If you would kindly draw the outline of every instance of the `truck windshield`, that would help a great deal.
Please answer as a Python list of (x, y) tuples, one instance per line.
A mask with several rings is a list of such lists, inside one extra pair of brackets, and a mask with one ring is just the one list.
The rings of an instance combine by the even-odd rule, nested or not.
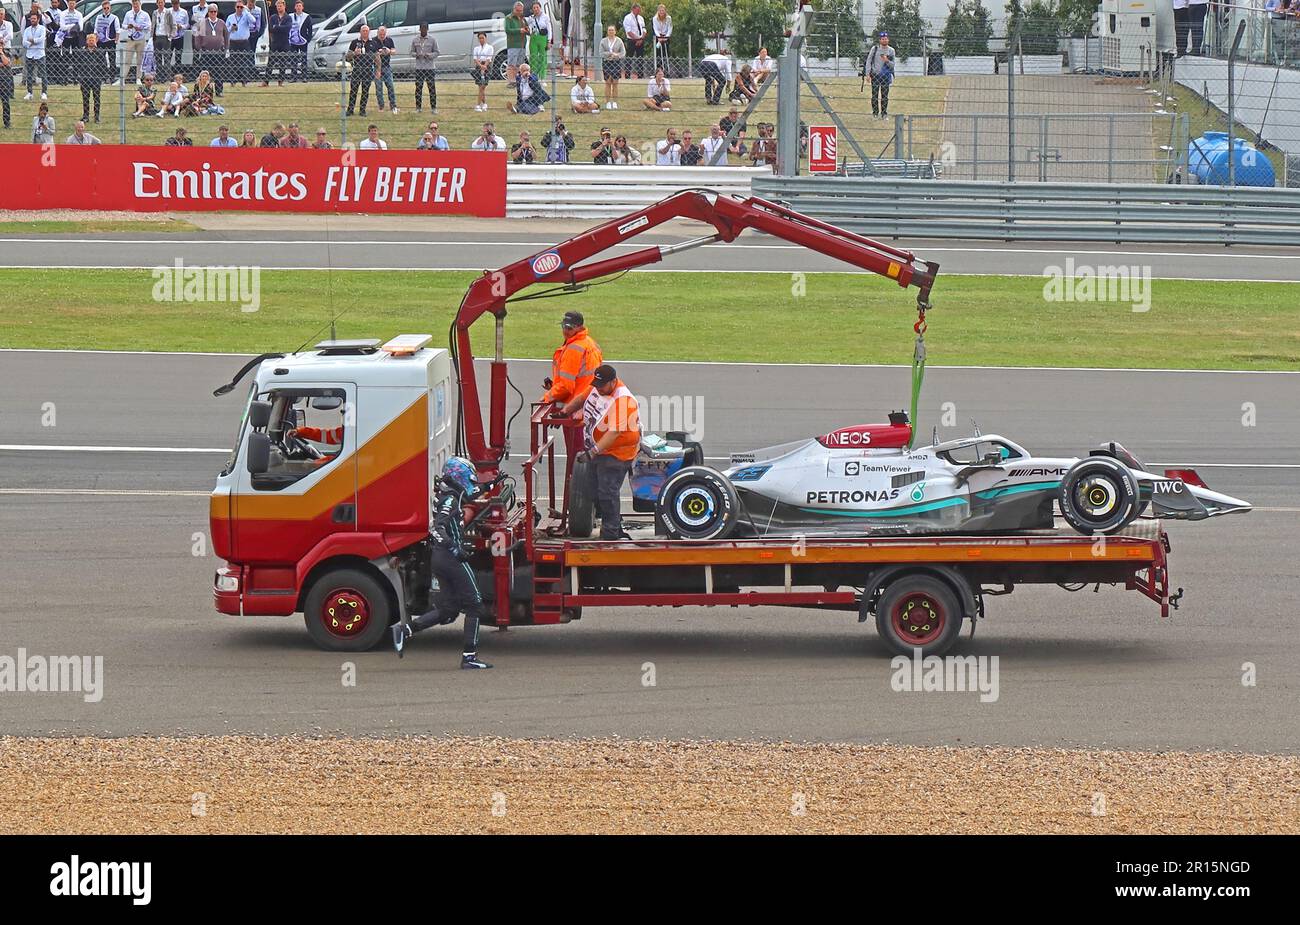
[(255, 394), (256, 383), (252, 382), (249, 387), (244, 404), (243, 410), (231, 453), (221, 471), (221, 476), (229, 475), (233, 471), (239, 451), (248, 417), (250, 407)]

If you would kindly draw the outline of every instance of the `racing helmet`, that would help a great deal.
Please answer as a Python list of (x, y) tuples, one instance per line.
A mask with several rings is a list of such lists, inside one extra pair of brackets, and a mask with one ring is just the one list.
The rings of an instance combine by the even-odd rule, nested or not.
[(476, 470), (470, 462), (462, 457), (453, 456), (448, 459), (442, 468), (442, 479), (449, 484), (459, 489), (467, 495), (472, 495), (476, 493), (478, 488), (478, 479)]

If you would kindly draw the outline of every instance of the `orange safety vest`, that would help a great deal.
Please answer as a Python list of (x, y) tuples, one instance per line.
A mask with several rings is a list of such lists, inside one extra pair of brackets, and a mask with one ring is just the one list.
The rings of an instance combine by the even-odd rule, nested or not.
[(552, 386), (543, 396), (543, 401), (567, 402), (575, 398), (584, 398), (590, 389), (595, 370), (603, 363), (602, 352), (585, 327), (580, 327), (566, 338), (564, 343), (553, 353)]
[(310, 426), (296, 427), (296, 433), (302, 438), (329, 445), (337, 445), (343, 442), (343, 427), (329, 428), (321, 428)]
[[(614, 430), (618, 435), (613, 444), (605, 453), (621, 460), (630, 461), (634, 459), (638, 450), (641, 436), (638, 405), (635, 398), (620, 379), (616, 379), (614, 392), (609, 396), (599, 396), (601, 402), (591, 402), (590, 395), (585, 410), (590, 410), (592, 418), (590, 433), (593, 447), (606, 434)], [(593, 391), (592, 395), (599, 395)]]

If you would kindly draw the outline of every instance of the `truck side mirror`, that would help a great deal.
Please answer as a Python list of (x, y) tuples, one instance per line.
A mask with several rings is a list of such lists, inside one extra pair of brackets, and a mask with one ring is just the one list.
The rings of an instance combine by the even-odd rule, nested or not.
[(271, 439), (265, 432), (254, 431), (249, 433), (246, 468), (251, 475), (258, 475), (267, 472), (270, 466)]
[(262, 401), (254, 401), (250, 403), (249, 416), (250, 426), (255, 430), (264, 430), (269, 424), (272, 410), (272, 406), (270, 402)]

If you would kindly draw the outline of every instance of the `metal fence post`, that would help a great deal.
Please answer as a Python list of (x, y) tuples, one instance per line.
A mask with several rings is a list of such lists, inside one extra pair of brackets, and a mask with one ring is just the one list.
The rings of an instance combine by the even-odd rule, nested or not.
[(904, 158), (903, 147), (904, 116), (901, 114), (895, 114), (894, 121), (894, 156), (899, 159)]
[(1107, 182), (1114, 182), (1115, 142), (1115, 114), (1111, 112), (1108, 116), (1108, 145)]
[(340, 81), (340, 147), (346, 144), (347, 140), (347, 72), (349, 68), (347, 63), (344, 61), (339, 69)]
[(1015, 169), (1014, 154), (1015, 138), (1014, 73), (1014, 53), (1019, 34), (1019, 24), (1018, 26), (1016, 36), (1008, 42), (1007, 60), (1008, 78), (1007, 88), (1008, 102), (1008, 115), (1007, 128), (1008, 132), (1007, 151), (1007, 181), (1015, 181)]
[[(126, 81), (125, 77), (124, 54), (118, 53), (117, 60), (120, 68), (118, 85), (119, 89), (119, 96), (120, 144), (126, 144), (127, 140)], [(134, 97), (131, 102), (134, 103)]]
[(1235, 81), (1235, 61), (1246, 24), (1244, 19), (1239, 22), (1227, 60), (1228, 132), (1228, 155), (1229, 171), (1228, 182), (1229, 186), (1235, 186)]
[(978, 179), (979, 159), (979, 117), (976, 113), (972, 118), (972, 179)]

